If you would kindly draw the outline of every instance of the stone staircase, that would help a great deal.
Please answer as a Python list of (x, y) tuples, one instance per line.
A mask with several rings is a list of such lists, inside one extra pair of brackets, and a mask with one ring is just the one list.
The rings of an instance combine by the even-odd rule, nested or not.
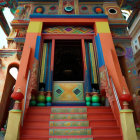
[(117, 124), (110, 107), (89, 107), (83, 106), (75, 107), (65, 106), (61, 107), (55, 106), (57, 107), (31, 107), (29, 108), (25, 119), (23, 128), (21, 130), (20, 140), (122, 140), (122, 137), (120, 129), (117, 125)]

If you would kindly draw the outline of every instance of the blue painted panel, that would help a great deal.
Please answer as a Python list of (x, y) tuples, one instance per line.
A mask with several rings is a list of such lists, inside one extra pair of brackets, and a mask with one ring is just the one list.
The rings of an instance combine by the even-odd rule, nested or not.
[(86, 54), (86, 58), (87, 70), (86, 69), (87, 77), (87, 85), (88, 83), (87, 88), (88, 86), (87, 90), (89, 90), (86, 92), (90, 92), (91, 90), (91, 84), (90, 73), (90, 69), (89, 62), (90, 64), (89, 59), (88, 47), (88, 43), (86, 42), (85, 41), (85, 46)]
[(104, 14), (92, 15), (50, 15), (36, 14), (32, 14), (31, 13), (30, 18), (108, 18), (108, 16)]
[(96, 35), (95, 40), (97, 48), (98, 60), (99, 64), (99, 68), (104, 65), (105, 65), (105, 63), (103, 53), (101, 44), (100, 39), (100, 37), (98, 33), (97, 36)]
[(52, 43), (53, 42), (49, 43), (49, 47), (48, 56), (48, 66), (47, 75), (47, 79), (45, 89), (45, 91), (50, 91), (51, 81), (51, 74), (50, 70), (51, 60), (51, 53), (52, 47)]
[(36, 42), (35, 55), (34, 55), (37, 60), (39, 60), (39, 52), (40, 48), (41, 36), (37, 36)]

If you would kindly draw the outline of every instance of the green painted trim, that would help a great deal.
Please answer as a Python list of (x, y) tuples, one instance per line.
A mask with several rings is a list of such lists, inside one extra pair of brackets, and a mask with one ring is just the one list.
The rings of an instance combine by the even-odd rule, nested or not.
[(121, 112), (119, 113), (130, 113), (135, 112), (133, 110), (129, 109), (123, 109), (119, 111)]
[(140, 132), (140, 128), (136, 128), (136, 131), (139, 132)]
[(11, 110), (10, 111), (10, 112), (17, 113), (21, 113), (22, 111), (17, 109), (13, 109)]

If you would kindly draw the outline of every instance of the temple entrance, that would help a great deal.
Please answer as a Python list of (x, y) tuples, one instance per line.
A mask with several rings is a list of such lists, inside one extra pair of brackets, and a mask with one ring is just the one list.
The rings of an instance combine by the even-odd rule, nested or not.
[(53, 82), (54, 80), (53, 87), (53, 102), (58, 104), (71, 104), (69, 105), (75, 104), (79, 104), (84, 105), (82, 104), (86, 102), (84, 101), (83, 88), (83, 68), (82, 53), (81, 40), (56, 40), (55, 43), (54, 65)]
[(81, 40), (56, 40), (55, 44), (55, 48), (54, 65), (54, 71), (53, 80), (56, 81), (83, 81), (83, 68), (82, 57)]

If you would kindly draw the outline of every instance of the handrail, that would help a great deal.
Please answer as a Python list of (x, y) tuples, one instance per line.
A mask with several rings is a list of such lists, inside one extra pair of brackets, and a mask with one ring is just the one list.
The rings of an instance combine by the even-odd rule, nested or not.
[(109, 79), (109, 76), (108, 71), (106, 66), (105, 65), (106, 74), (109, 87), (110, 87), (110, 81), (111, 79), (111, 83), (113, 91), (117, 104), (119, 110), (121, 110), (121, 107), (118, 96), (114, 83), (111, 76)]
[(106, 65), (105, 68), (107, 79), (109, 87), (110, 87), (110, 83), (108, 71)]
[(112, 93), (113, 94), (107, 94), (108, 98), (109, 96), (109, 100), (113, 113), (115, 118), (116, 118), (118, 126), (121, 126), (120, 119), (120, 113), (119, 113), (121, 109), (121, 107), (118, 96), (114, 83), (112, 79), (112, 77), (110, 77), (106, 66), (105, 67), (106, 79), (108, 83), (108, 88), (106, 89), (108, 93), (109, 92), (110, 92), (111, 89)]
[(30, 73), (31, 73), (29, 69), (29, 71), (28, 74), (26, 87), (25, 94), (24, 105), (22, 117), (21, 124), (21, 126), (23, 126), (23, 122), (25, 113), (26, 102), (27, 98), (28, 84), (29, 86)]
[(121, 110), (121, 107), (118, 96), (114, 83), (112, 79), (112, 76), (111, 78), (111, 82), (113, 89), (113, 90), (115, 97), (119, 110)]

